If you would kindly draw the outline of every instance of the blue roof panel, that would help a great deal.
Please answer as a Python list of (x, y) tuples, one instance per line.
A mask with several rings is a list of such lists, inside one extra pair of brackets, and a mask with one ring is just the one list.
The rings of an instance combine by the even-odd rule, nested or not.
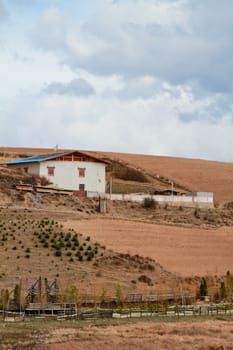
[(13, 161), (6, 162), (3, 164), (10, 165), (18, 164), (33, 163), (37, 163), (48, 160), (56, 158), (60, 156), (63, 156), (72, 152), (64, 152), (62, 153), (51, 154), (43, 155), (36, 155), (25, 158), (13, 160)]

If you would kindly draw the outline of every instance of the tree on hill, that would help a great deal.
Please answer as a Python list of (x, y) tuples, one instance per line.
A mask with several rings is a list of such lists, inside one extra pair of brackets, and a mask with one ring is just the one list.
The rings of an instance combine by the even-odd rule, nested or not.
[(204, 297), (208, 295), (207, 283), (205, 278), (202, 278), (201, 281), (199, 289), (199, 293), (200, 297)]

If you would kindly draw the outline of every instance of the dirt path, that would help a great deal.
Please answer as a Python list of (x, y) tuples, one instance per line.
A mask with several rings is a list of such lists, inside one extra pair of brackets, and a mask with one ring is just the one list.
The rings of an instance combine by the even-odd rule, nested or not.
[(233, 227), (224, 227), (217, 229), (209, 229), (189, 228), (150, 224), (146, 223), (124, 220), (102, 219), (94, 219), (92, 220), (70, 220), (64, 223), (68, 227), (72, 227), (76, 230), (91, 236), (95, 240), (105, 245), (114, 251), (133, 254), (137, 254), (153, 258), (168, 270), (187, 276), (211, 274), (218, 275), (225, 274), (233, 265), (233, 257), (232, 253), (233, 247)]

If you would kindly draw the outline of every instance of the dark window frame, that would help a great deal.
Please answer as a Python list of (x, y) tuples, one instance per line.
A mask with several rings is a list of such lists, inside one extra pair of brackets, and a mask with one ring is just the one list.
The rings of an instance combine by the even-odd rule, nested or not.
[(55, 167), (53, 166), (47, 166), (48, 176), (54, 176), (55, 174)]
[(84, 178), (85, 177), (86, 169), (87, 168), (80, 168), (82, 167), (78, 168), (78, 175), (79, 177), (83, 177)]

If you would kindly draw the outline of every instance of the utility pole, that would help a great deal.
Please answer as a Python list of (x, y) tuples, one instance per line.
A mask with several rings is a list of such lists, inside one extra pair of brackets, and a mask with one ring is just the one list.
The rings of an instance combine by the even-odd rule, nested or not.
[(171, 192), (172, 200), (172, 204), (173, 206), (174, 194), (174, 183), (171, 179)]
[(110, 199), (111, 201), (112, 189), (112, 178), (111, 176), (109, 184), (109, 189)]

